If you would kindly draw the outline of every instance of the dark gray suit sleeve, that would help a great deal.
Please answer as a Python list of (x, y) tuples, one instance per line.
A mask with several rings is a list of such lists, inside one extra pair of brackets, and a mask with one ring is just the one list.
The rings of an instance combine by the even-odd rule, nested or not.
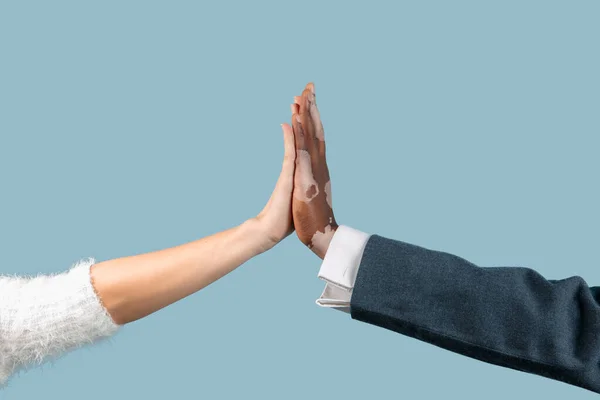
[(351, 300), (351, 318), (388, 329), (482, 361), (555, 379), (600, 393), (600, 288), (588, 286), (582, 278), (576, 277), (555, 281), (546, 279), (532, 269), (500, 267), (482, 268), (456, 256), (373, 235), (367, 243), (358, 272)]

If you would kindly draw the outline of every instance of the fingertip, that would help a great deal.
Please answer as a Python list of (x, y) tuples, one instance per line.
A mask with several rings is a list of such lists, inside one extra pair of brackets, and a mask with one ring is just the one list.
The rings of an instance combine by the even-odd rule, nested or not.
[(285, 123), (281, 123), (283, 124), (280, 124), (282, 128), (284, 134), (291, 134), (292, 132), (292, 128), (289, 124)]
[(301, 102), (299, 106), (299, 109), (301, 114), (305, 113), (308, 109), (310, 105), (310, 99), (312, 95), (312, 93), (307, 87), (303, 92), (301, 98)]

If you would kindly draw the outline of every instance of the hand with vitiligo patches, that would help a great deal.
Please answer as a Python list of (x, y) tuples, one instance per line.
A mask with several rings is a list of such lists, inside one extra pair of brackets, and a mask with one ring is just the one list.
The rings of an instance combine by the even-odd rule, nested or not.
[(296, 167), (294, 175), (294, 186), (292, 207), (294, 227), (300, 240), (318, 256), (323, 259), (338, 225), (335, 220), (332, 207), (331, 188), (330, 178), (326, 160), (324, 132), (316, 102), (314, 84), (309, 83), (301, 95), (294, 98), (294, 102), (291, 106), (292, 116), (292, 124), (296, 147)]

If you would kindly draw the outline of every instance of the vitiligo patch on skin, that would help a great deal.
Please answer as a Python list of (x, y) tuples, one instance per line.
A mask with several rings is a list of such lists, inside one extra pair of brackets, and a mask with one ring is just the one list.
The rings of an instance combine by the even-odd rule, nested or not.
[(311, 242), (312, 246), (311, 249), (318, 254), (325, 254), (327, 250), (335, 232), (330, 225), (328, 225), (324, 228), (324, 232), (317, 231), (313, 236)]
[(297, 171), (295, 175), (295, 186), (294, 195), (297, 200), (305, 202), (309, 202), (319, 194), (319, 188), (313, 174), (310, 154), (305, 150), (298, 150), (296, 157), (298, 162)]
[(329, 180), (325, 185), (324, 189), (326, 197), (326, 202), (332, 210), (331, 183)]

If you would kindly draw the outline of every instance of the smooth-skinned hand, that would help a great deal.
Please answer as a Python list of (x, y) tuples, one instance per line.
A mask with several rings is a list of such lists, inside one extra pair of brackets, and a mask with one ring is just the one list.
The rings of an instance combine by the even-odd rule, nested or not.
[(267, 251), (293, 232), (294, 229), (291, 210), (294, 182), (295, 160), (296, 155), (293, 130), (291, 126), (287, 124), (282, 124), (284, 140), (284, 158), (281, 172), (275, 187), (269, 200), (263, 209), (251, 222), (256, 228), (259, 235), (264, 239), (261, 247), (261, 251)]

